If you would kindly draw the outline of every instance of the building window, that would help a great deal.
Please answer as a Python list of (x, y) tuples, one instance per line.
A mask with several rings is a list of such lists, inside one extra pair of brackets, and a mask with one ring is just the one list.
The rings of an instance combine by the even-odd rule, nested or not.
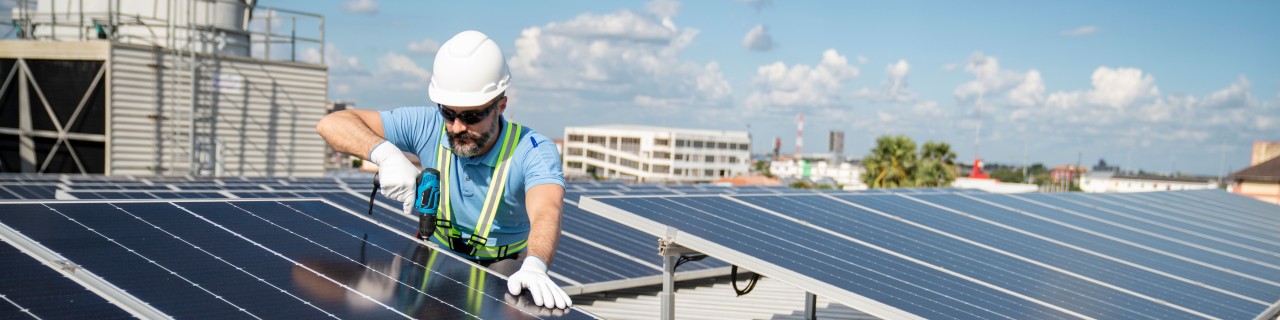
[(579, 156), (583, 155), (583, 149), (579, 148), (567, 148), (567, 150), (566, 151), (568, 155), (575, 156)]
[(609, 140), (609, 147), (612, 149), (616, 149), (616, 147), (618, 144), (618, 138), (616, 137), (610, 137)]
[(618, 163), (616, 157), (612, 155), (609, 155), (608, 157), (608, 161), (606, 162), (613, 163)]
[(598, 160), (606, 160), (605, 155), (599, 152), (591, 150), (587, 150), (586, 153), (587, 157), (590, 158)]
[(732, 164), (736, 164), (737, 162), (737, 158), (734, 156), (729, 156), (728, 159), (728, 163)]
[(678, 169), (674, 169), (672, 172), (673, 175), (677, 175), (678, 176), (683, 174), (683, 169), (676, 168)]
[(618, 163), (623, 166), (634, 169), (639, 169), (639, 162), (633, 160), (625, 159), (618, 159)]
[(621, 144), (619, 149), (624, 152), (635, 154), (639, 154), (640, 148), (640, 138), (621, 138)]
[(586, 141), (590, 144), (593, 144), (601, 146), (606, 146), (605, 141), (605, 137), (597, 136), (588, 136)]
[(707, 169), (705, 170), (704, 171), (704, 176), (708, 176), (708, 177), (716, 175), (715, 174), (715, 170), (711, 169)]
[(685, 147), (686, 145), (686, 141), (684, 140), (678, 140), (680, 139), (676, 140), (676, 147)]
[(650, 168), (653, 168), (651, 172), (656, 173), (665, 174), (669, 172), (670, 171), (670, 167), (666, 165), (654, 165)]
[(704, 144), (704, 142), (702, 141), (693, 141), (692, 143), (692, 147), (695, 148), (703, 148)]
[(670, 139), (660, 138), (659, 139), (655, 139), (655, 140), (654, 144), (657, 146), (668, 146), (670, 143)]
[(743, 150), (744, 151), (749, 150), (749, 145), (745, 143), (741, 144), (739, 144), (739, 150)]
[(652, 157), (655, 159), (669, 159), (671, 158), (671, 154), (667, 152), (658, 151), (654, 151)]
[(706, 155), (705, 157), (705, 161), (703, 162), (710, 163), (714, 163), (715, 161), (715, 156), (710, 155)]
[(674, 160), (681, 161), (685, 160), (684, 159), (684, 155), (682, 154), (675, 154), (674, 156)]
[(567, 167), (573, 169), (580, 169), (584, 166), (582, 162), (574, 161), (570, 161), (568, 162), (567, 163)]
[(728, 149), (728, 143), (722, 142), (718, 142), (716, 148), (719, 149)]
[(584, 135), (580, 134), (572, 134), (568, 135), (568, 140), (572, 142), (581, 142), (585, 140)]

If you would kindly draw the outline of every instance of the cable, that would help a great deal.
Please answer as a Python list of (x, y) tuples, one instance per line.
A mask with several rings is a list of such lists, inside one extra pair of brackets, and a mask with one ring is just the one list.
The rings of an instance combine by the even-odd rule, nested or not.
[(368, 214), (371, 216), (373, 215), (373, 210), (375, 198), (380, 188), (380, 185), (378, 177), (378, 173), (375, 173), (373, 184), (373, 188), (370, 194)]
[(679, 257), (673, 269), (677, 269), (683, 264), (687, 262), (699, 261), (704, 259), (708, 256), (699, 254), (697, 255), (687, 255)]
[(730, 271), (730, 280), (733, 284), (733, 292), (736, 292), (740, 298), (743, 294), (751, 293), (751, 289), (755, 289), (755, 283), (760, 281), (760, 274), (755, 273), (751, 274), (751, 278), (746, 284), (746, 288), (741, 289), (737, 288), (737, 265), (733, 265), (733, 267)]

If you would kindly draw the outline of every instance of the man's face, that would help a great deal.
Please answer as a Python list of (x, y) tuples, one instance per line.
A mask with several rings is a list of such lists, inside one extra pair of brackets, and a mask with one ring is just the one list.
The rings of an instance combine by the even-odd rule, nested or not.
[(455, 154), (464, 157), (474, 157), (484, 154), (492, 144), (498, 132), (499, 127), (497, 119), (505, 108), (505, 96), (500, 96), (489, 103), (481, 106), (457, 107), (440, 105), (441, 113), (444, 118), (447, 134)]

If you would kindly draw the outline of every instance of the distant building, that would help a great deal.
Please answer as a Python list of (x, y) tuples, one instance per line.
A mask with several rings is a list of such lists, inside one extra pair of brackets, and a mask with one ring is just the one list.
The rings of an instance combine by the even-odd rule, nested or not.
[(833, 154), (837, 157), (843, 157), (844, 145), (844, 131), (838, 131), (834, 130), (829, 132), (829, 140), (828, 151)]
[(1082, 191), (1096, 193), (1116, 193), (1185, 190), (1213, 189), (1218, 187), (1218, 182), (1208, 178), (1186, 177), (1167, 177), (1152, 175), (1135, 175), (1106, 171), (1104, 172), (1094, 172), (1084, 175), (1080, 181), (1080, 187)]
[(1072, 164), (1068, 164), (1055, 167), (1050, 170), (1050, 180), (1054, 183), (1059, 183), (1065, 181), (1075, 181), (1089, 171), (1086, 168)]
[(1118, 166), (1112, 166), (1108, 165), (1104, 159), (1099, 159), (1099, 161), (1096, 165), (1092, 167), (1091, 171), (1096, 172), (1116, 172), (1121, 170)]
[(1272, 141), (1254, 141), (1250, 165), (1257, 165), (1280, 156), (1280, 142)]
[(1036, 192), (1040, 189), (1036, 184), (1013, 183), (1005, 183), (995, 179), (981, 178), (957, 177), (950, 186), (954, 188), (971, 189), (978, 189), (993, 193), (1027, 193)]
[[(1280, 204), (1280, 157), (1274, 157), (1245, 169), (1233, 173), (1228, 178), (1232, 192), (1251, 197), (1270, 203)], [(1256, 154), (1256, 145), (1255, 143), (1255, 156)]]
[(775, 177), (784, 178), (800, 179), (817, 182), (827, 177), (847, 190), (864, 190), (868, 187), (862, 182), (861, 177), (865, 172), (865, 168), (859, 165), (848, 162), (833, 162), (823, 161), (811, 162), (803, 160), (782, 160), (770, 162), (770, 171)]
[(656, 127), (633, 125), (604, 125), (584, 127), (565, 127), (563, 169), (566, 176), (588, 177), (594, 175), (599, 178), (646, 182), (676, 181), (681, 182), (708, 181), (748, 174), (750, 165), (749, 137), (746, 131), (721, 131)]

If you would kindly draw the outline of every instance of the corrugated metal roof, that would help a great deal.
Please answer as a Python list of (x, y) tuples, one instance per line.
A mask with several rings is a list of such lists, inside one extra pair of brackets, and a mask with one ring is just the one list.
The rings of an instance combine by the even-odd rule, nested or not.
[[(762, 278), (751, 293), (740, 297), (736, 294), (727, 276), (682, 282), (677, 284), (675, 317), (681, 319), (803, 319), (805, 291), (774, 279)], [(639, 319), (650, 320), (660, 318), (660, 285), (640, 288), (585, 295), (574, 297), (575, 305), (606, 319)], [(840, 304), (834, 304), (830, 300), (817, 297), (818, 319), (876, 319), (871, 316)], [(745, 286), (746, 281), (739, 279), (739, 287)]]

